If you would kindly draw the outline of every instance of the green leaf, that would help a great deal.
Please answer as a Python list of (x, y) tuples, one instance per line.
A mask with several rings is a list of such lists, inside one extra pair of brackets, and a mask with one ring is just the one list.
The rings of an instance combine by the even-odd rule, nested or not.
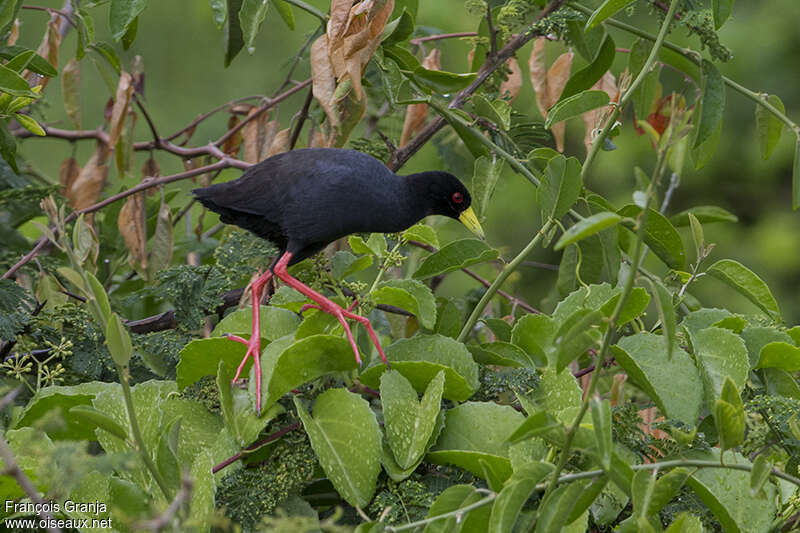
[(522, 424), (509, 436), (509, 442), (516, 444), (522, 441), (526, 441), (535, 437), (539, 437), (556, 430), (564, 430), (563, 425), (553, 416), (543, 410), (532, 414), (526, 418)]
[(750, 475), (750, 497), (758, 497), (768, 481), (772, 471), (773, 466), (763, 453), (758, 455), (753, 463), (753, 466)]
[(92, 273), (87, 271), (86, 275), (91, 293), (92, 298), (96, 301), (102, 314), (102, 317), (95, 317), (101, 324), (107, 321), (111, 314), (111, 310), (108, 296), (105, 289), (96, 277)]
[(791, 345), (796, 344), (790, 335), (773, 327), (751, 326), (745, 328), (739, 333), (744, 341), (748, 351), (750, 366), (755, 367), (759, 362), (762, 349), (767, 345), (774, 342), (785, 343)]
[(576, 502), (569, 517), (567, 519), (567, 523), (574, 525), (574, 521), (578, 519), (587, 509), (594, 506), (595, 501), (600, 497), (607, 485), (609, 480), (608, 476), (602, 476), (594, 479), (583, 490), (576, 498)]
[(502, 172), (505, 160), (497, 157), (493, 154), (491, 158), (484, 156), (475, 159), (471, 190), (472, 196), (472, 205), (479, 220), (481, 221), (485, 220), (489, 202), (494, 192), (497, 183)]
[(382, 45), (387, 46), (399, 43), (408, 39), (414, 31), (414, 17), (407, 11), (403, 9), (399, 17), (386, 25), (383, 34)]
[(758, 361), (756, 368), (779, 368), (788, 372), (795, 372), (800, 370), (800, 348), (785, 342), (770, 342), (761, 349)]
[(507, 342), (497, 341), (496, 342), (480, 344), (469, 344), (468, 348), (472, 354), (476, 362), (483, 365), (490, 365), (533, 368), (537, 365), (532, 358), (520, 348)]
[(18, 428), (35, 425), (37, 421), (52, 411), (58, 410), (64, 424), (57, 427), (47, 428), (48, 436), (53, 439), (84, 440), (92, 441), (96, 440), (94, 426), (88, 426), (82, 421), (70, 415), (70, 408), (80, 405), (86, 406), (91, 405), (92, 400), (98, 393), (110, 388), (118, 387), (120, 385), (95, 381), (72, 386), (51, 386), (40, 389), (30, 400), (11, 427)]
[(530, 356), (537, 366), (545, 366), (548, 362), (547, 353), (551, 347), (556, 333), (558, 329), (558, 325), (551, 317), (541, 314), (539, 315), (529, 314), (517, 321), (511, 333), (511, 343), (518, 346)]
[(106, 414), (89, 405), (77, 405), (69, 409), (69, 413), (77, 420), (81, 423), (89, 427), (96, 427), (104, 430), (124, 441), (128, 439), (128, 435), (127, 430)]
[(719, 398), (714, 403), (714, 420), (718, 435), (720, 448), (724, 451), (737, 447), (744, 441), (745, 427), (745, 413), (742, 401), (736, 386), (730, 377), (726, 376)]
[(601, 466), (606, 470), (610, 468), (612, 449), (612, 422), (611, 407), (609, 401), (606, 399), (593, 398), (590, 403), (593, 428), (597, 449), (600, 459)]
[(689, 225), (689, 215), (690, 213), (696, 217), (698, 221), (702, 223), (723, 222), (738, 222), (738, 217), (732, 213), (722, 208), (715, 206), (697, 206), (685, 210), (670, 217), (670, 222), (676, 227), (683, 227)]
[(233, 375), (227, 368), (224, 362), (220, 361), (218, 367), (218, 372), (216, 381), (220, 400), (220, 410), (226, 426), (234, 437), (240, 447), (244, 447), (252, 443), (260, 433), (276, 416), (284, 411), (283, 407), (279, 405), (273, 405), (259, 415), (252, 409), (248, 391), (231, 385)]
[[(761, 157), (765, 160), (769, 158), (780, 140), (783, 128), (783, 122), (764, 107), (756, 103), (755, 111), (756, 129), (758, 137)], [(762, 97), (768, 103), (783, 113), (786, 111), (784, 105), (777, 95), (762, 95)]]
[(703, 73), (702, 84), (702, 95), (700, 103), (700, 108), (697, 114), (697, 118), (693, 148), (697, 148), (711, 137), (721, 124), (725, 106), (725, 84), (722, 76), (710, 61), (703, 59), (701, 68)]
[(572, 74), (563, 90), (559, 100), (564, 100), (583, 91), (589, 89), (595, 85), (612, 66), (616, 52), (615, 44), (613, 39), (610, 35), (606, 34), (600, 49), (593, 61), (588, 65), (574, 74)]
[(228, 67), (244, 46), (244, 39), (239, 14), (245, 0), (226, 0), (227, 4), (227, 21), (225, 27), (225, 51), (224, 66)]
[(572, 513), (572, 511), (577, 502), (578, 497), (583, 491), (587, 483), (584, 481), (577, 481), (557, 487), (541, 504), (539, 508), (539, 514), (537, 519), (535, 533), (547, 533), (557, 531), (562, 531)]
[(734, 0), (712, 0), (712, 10), (715, 30), (719, 30), (724, 24), (729, 17), (733, 9)]
[(331, 271), (335, 279), (341, 280), (364, 270), (373, 264), (373, 255), (368, 255), (356, 256), (350, 252), (345, 250), (340, 250), (335, 253), (331, 263), (332, 266)]
[[(658, 96), (660, 91), (659, 74), (659, 69), (653, 69), (646, 74), (642, 82), (636, 90), (633, 96), (633, 104), (635, 116), (640, 119), (645, 119), (649, 116), (653, 103)], [(631, 46), (629, 57), (629, 68), (631, 76), (636, 77), (644, 66), (653, 46), (651, 42), (638, 37)]]
[[(504, 130), (508, 130), (511, 125), (511, 109), (507, 101), (501, 99), (497, 99), (490, 102), (487, 98), (482, 95), (478, 94), (472, 97), (472, 102), (475, 113), (479, 116), (485, 118)], [(473, 191), (473, 197), (475, 196)]]
[(793, 160), (792, 183), (792, 209), (797, 210), (800, 206), (800, 135), (798, 135)]
[(93, 50), (103, 57), (118, 75), (121, 73), (121, 61), (114, 48), (106, 42), (99, 41), (91, 44), (91, 49)]
[(20, 173), (16, 162), (16, 154), (17, 148), (16, 139), (10, 132), (8, 126), (8, 119), (4, 120), (0, 120), (0, 154), (15, 173)]
[(295, 28), (295, 21), (293, 12), (288, 2), (281, 0), (271, 0), (272, 4), (275, 8), (281, 18), (289, 29), (293, 31)]
[(132, 346), (130, 336), (119, 317), (116, 313), (112, 313), (107, 323), (105, 332), (107, 345), (112, 358), (116, 364), (122, 367), (127, 366), (130, 360), (132, 352)]
[(488, 529), (488, 533), (504, 533), (512, 531), (525, 503), (530, 497), (538, 484), (554, 469), (550, 463), (534, 462), (525, 465), (519, 470), (515, 472), (504, 486), (492, 505), (491, 515)]
[(631, 4), (635, 0), (605, 0), (591, 15), (587, 21), (585, 28), (588, 31)]
[(708, 268), (707, 273), (725, 283), (744, 296), (761, 309), (773, 320), (780, 321), (780, 312), (778, 305), (769, 288), (756, 274), (739, 262), (729, 259), (724, 259), (716, 262)]
[(26, 50), (10, 59), (5, 65), (8, 68), (20, 74), (28, 65), (35, 53), (33, 50)]
[(702, 382), (692, 359), (689, 354), (676, 346), (671, 358), (667, 358), (667, 352), (664, 340), (658, 335), (644, 332), (622, 338), (617, 345), (611, 348), (616, 360), (632, 379), (656, 404), (665, 416), (679, 420), (691, 427), (695, 425), (702, 401)]
[(269, 7), (269, 0), (243, 0), (238, 16), (245, 46), (250, 54), (254, 53), (255, 49), (254, 45), (256, 37), (265, 17)]
[(9, 26), (15, 19), (18, 8), (17, 4), (20, 3), (19, 0), (2, 0), (0, 3), (0, 28), (4, 34), (7, 30), (6, 26)]
[(156, 452), (156, 462), (157, 468), (168, 485), (173, 492), (179, 490), (182, 472), (177, 458), (180, 428), (183, 419), (178, 418), (172, 421), (160, 436)]
[[(186, 387), (196, 382), (203, 377), (216, 375), (219, 362), (223, 360), (229, 372), (234, 372), (245, 355), (247, 349), (245, 345), (227, 339), (227, 338), (214, 337), (206, 339), (196, 339), (186, 344), (179, 354), (179, 361), (176, 370), (177, 374), (176, 379), (178, 389), (182, 390)], [(245, 372), (252, 363), (251, 359), (245, 367)]]
[(560, 100), (549, 109), (545, 124), (545, 128), (549, 129), (552, 125), (574, 117), (579, 116), (586, 112), (608, 105), (610, 100), (608, 95), (605, 91), (597, 90), (586, 90), (581, 92)]
[(703, 533), (704, 529), (700, 518), (686, 512), (682, 512), (677, 515), (673, 521), (665, 531), (665, 533)]
[(476, 239), (462, 239), (451, 242), (436, 252), (428, 256), (412, 276), (416, 279), (424, 279), (461, 269), (474, 264), (492, 260), (497, 258), (500, 252), (490, 247), (483, 241)]
[(214, 22), (219, 29), (222, 29), (227, 17), (227, 4), (226, 0), (210, 0), (210, 5), (212, 10)]
[(27, 82), (15, 71), (3, 65), (0, 65), (0, 91), (16, 96), (22, 96), (34, 98), (38, 98), (40, 96), (31, 91)]
[(737, 335), (728, 330), (714, 327), (710, 327), (696, 332), (692, 340), (695, 358), (703, 380), (707, 405), (712, 409), (716, 399), (721, 395), (726, 378), (730, 377), (739, 392), (743, 389), (749, 370), (749, 361), (746, 347), (743, 340)]
[[(730, 469), (698, 469), (687, 481), (687, 485), (696, 493), (717, 519), (726, 533), (740, 533), (758, 531), (768, 531), (775, 516), (775, 489), (769, 484), (765, 486), (766, 498), (751, 498), (750, 493), (749, 472)], [(686, 453), (686, 459), (703, 460), (720, 462), (720, 451), (716, 449), (706, 452), (691, 451)], [(727, 452), (723, 463), (728, 464), (750, 465), (750, 461), (737, 452)]]
[[(469, 511), (465, 513), (451, 516), (445, 519), (434, 520), (428, 523), (422, 533), (467, 533), (486, 530), (489, 513), (489, 506), (487, 505)], [(464, 508), (485, 498), (474, 486), (463, 484), (451, 486), (441, 493), (433, 503), (425, 518), (429, 519)]]
[(125, 33), (122, 37), (121, 42), (123, 49), (127, 51), (133, 43), (138, 32), (138, 24), (139, 18), (137, 15), (129, 25)]
[(375, 491), (378, 476), (380, 472), (381, 434), (375, 415), (370, 408), (368, 403), (359, 396), (344, 389), (329, 389), (317, 397), (311, 417), (297, 396), (293, 397), (296, 409), (324, 471), (340, 495), (351, 505), (362, 507), (368, 505)]
[(696, 147), (692, 148), (692, 156), (696, 170), (703, 168), (710, 160), (714, 153), (721, 137), (722, 127), (722, 121), (720, 121), (709, 138), (700, 145)]
[(443, 71), (426, 69), (422, 65), (413, 70), (412, 76), (416, 82), (438, 94), (447, 94), (456, 92), (462, 90), (475, 80), (477, 73), (469, 73), (459, 74)]
[[(635, 319), (645, 311), (651, 298), (644, 288), (636, 287), (632, 290), (617, 320), (617, 326), (621, 326)], [(621, 296), (621, 290), (603, 304), (600, 310), (605, 316), (610, 317), (615, 309)]]
[(617, 225), (623, 218), (615, 213), (605, 211), (582, 219), (568, 229), (561, 237), (554, 246), (554, 250), (557, 251), (569, 245), (577, 242), (610, 227)]
[[(305, 383), (326, 374), (334, 372), (344, 372), (359, 368), (349, 343), (344, 337), (328, 335), (313, 335), (293, 342), (290, 336), (284, 337), (272, 343), (262, 350), (261, 358), (262, 380), (262, 410), (269, 407), (287, 393)], [(249, 384), (251, 397), (255, 397), (255, 379), (251, 378)], [(254, 366), (249, 372), (253, 376)]]
[(538, 202), (543, 213), (543, 218), (559, 219), (566, 214), (578, 198), (582, 187), (581, 172), (581, 166), (576, 158), (565, 158), (561, 154), (550, 159), (543, 175), (537, 194)]
[[(420, 394), (424, 393), (430, 383), (440, 371), (445, 370), (445, 383), (443, 397), (455, 401), (465, 401), (479, 388), (478, 367), (465, 346), (451, 338), (440, 335), (417, 335), (408, 339), (401, 339), (390, 345), (386, 350), (387, 358), (390, 362), (393, 370), (397, 370), (406, 377)], [(360, 374), (359, 378), (362, 383), (372, 387), (378, 387), (380, 377), (388, 368), (382, 363), (370, 367)]]
[(579, 357), (588, 349), (600, 341), (601, 335), (600, 331), (596, 326), (600, 324), (605, 315), (599, 310), (591, 310), (583, 308), (569, 316), (560, 327), (555, 336), (556, 340), (555, 346), (556, 350), (550, 361), (558, 372), (562, 371), (570, 362)]
[(576, 51), (589, 63), (593, 61), (599, 52), (601, 46), (605, 41), (606, 32), (602, 26), (596, 27), (591, 30), (584, 31), (584, 22), (581, 20), (568, 20), (567, 26), (569, 42), (575, 47)]
[(402, 240), (406, 242), (412, 240), (418, 241), (438, 249), (439, 245), (438, 237), (435, 229), (427, 225), (420, 223), (409, 228), (402, 233)]
[(109, 15), (109, 19), (110, 27), (114, 40), (118, 41), (123, 37), (135, 20), (147, 5), (148, 0), (112, 0)]
[(380, 390), (387, 440), (397, 464), (405, 470), (417, 465), (421, 461), (436, 425), (445, 381), (445, 373), (441, 372), (430, 382), (421, 401), (418, 400), (417, 393), (408, 380), (396, 371), (388, 371), (381, 376)]
[[(672, 224), (659, 212), (652, 208), (648, 210), (645, 230), (644, 241), (665, 264), (675, 270), (682, 270), (685, 266), (685, 252), (680, 235)], [(619, 215), (629, 218), (635, 218), (643, 212), (640, 206), (629, 204), (618, 210)], [(632, 231), (628, 224), (622, 223)]]
[(656, 280), (651, 280), (652, 289), (651, 293), (655, 299), (656, 306), (661, 324), (662, 334), (666, 346), (667, 359), (671, 359), (675, 346), (677, 330), (676, 315), (673, 303), (672, 295), (660, 281)]
[(408, 280), (394, 279), (380, 283), (370, 295), (375, 303), (392, 305), (408, 311), (415, 315), (421, 324), (426, 328), (431, 329), (435, 326), (437, 314), (435, 299), (429, 287), (416, 280)]
[[(272, 341), (296, 331), (301, 319), (294, 313), (285, 309), (262, 305), (259, 310), (260, 318), (260, 333), (263, 340)], [(232, 311), (218, 323), (211, 333), (211, 338), (229, 334), (243, 335), (249, 337), (252, 331), (252, 307)]]
[(565, 369), (558, 373), (552, 368), (542, 370), (539, 387), (532, 395), (532, 399), (538, 407), (547, 411), (560, 419), (565, 418), (567, 422), (571, 422), (576, 408), (580, 407), (581, 403), (582, 392), (570, 369)]
[(482, 132), (474, 126), (472, 118), (464, 112), (456, 109), (450, 109), (438, 102), (435, 98), (431, 98), (428, 102), (429, 106), (437, 111), (448, 123), (453, 128), (473, 157), (477, 158), (483, 156), (488, 157), (490, 152)]

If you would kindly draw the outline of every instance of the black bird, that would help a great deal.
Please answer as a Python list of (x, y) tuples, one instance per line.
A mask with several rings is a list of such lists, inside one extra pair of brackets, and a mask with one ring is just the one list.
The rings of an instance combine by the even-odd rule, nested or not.
[(470, 194), (458, 178), (446, 172), (434, 171), (398, 176), (377, 159), (355, 150), (341, 149), (309, 148), (295, 150), (270, 157), (251, 167), (235, 180), (191, 191), (203, 205), (219, 214), (222, 222), (236, 225), (274, 243), (281, 250), (271, 267), (252, 283), (252, 332), (249, 341), (235, 336), (228, 338), (248, 345), (248, 350), (238, 369), (233, 381), (237, 380), (248, 358), (253, 354), (256, 380), (256, 409), (260, 412), (261, 385), (259, 304), (263, 287), (274, 275), (318, 304), (313, 306), (336, 317), (342, 325), (359, 364), (361, 360), (346, 318), (362, 322), (385, 363), (386, 357), (369, 320), (345, 309), (288, 274), (287, 267), (313, 255), (335, 240), (353, 233), (396, 232), (404, 230), (428, 215), (444, 215), (458, 220), (483, 239), (483, 231), (470, 205)]

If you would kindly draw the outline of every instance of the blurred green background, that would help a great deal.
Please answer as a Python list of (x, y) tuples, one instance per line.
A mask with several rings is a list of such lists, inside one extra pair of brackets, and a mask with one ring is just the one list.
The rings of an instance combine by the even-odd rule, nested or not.
[[(800, 216), (791, 210), (791, 176), (794, 136), (786, 131), (770, 161), (760, 159), (755, 132), (754, 103), (729, 89), (722, 138), (712, 161), (699, 172), (688, 165), (668, 212), (674, 213), (694, 205), (716, 204), (733, 212), (740, 218), (739, 224), (713, 224), (705, 227), (707, 241), (717, 243), (708, 264), (720, 258), (736, 258), (759, 274), (772, 287), (787, 323), (800, 323)], [(118, 50), (127, 69), (135, 55), (142, 55), (146, 74), (145, 102), (162, 136), (178, 130), (200, 114), (233, 99), (254, 94), (272, 95), (283, 81), (297, 50), (320, 23), (315, 17), (295, 8), (296, 29), (290, 32), (273, 9), (268, 15), (251, 56), (244, 50), (227, 70), (223, 65), (223, 32), (214, 25), (208, 1), (152, 1), (140, 19), (138, 37), (129, 51)], [(751, 89), (779, 95), (790, 117), (800, 121), (800, 67), (795, 56), (800, 47), (800, 1), (775, 0), (768, 2), (738, 2), (731, 18), (721, 32), (722, 42), (733, 51), (733, 59), (717, 66), (721, 72)], [(490, 244), (501, 249), (505, 257), (513, 256), (531, 237), (540, 225), (534, 188), (520, 176), (507, 170), (498, 186), (485, 226)], [(618, 150), (600, 153), (586, 185), (620, 205), (631, 202), (634, 165), (649, 171), (656, 161), (647, 138), (636, 135), (626, 115), (621, 135), (614, 140)], [(33, 168), (57, 180), (58, 164), (75, 150), (82, 164), (95, 148), (89, 140), (72, 145), (64, 140), (36, 139), (23, 141), (21, 151)], [(480, 18), (466, 13), (463, 0), (420, 1), (417, 24), (430, 32), (475, 31)], [(89, 57), (82, 62), (82, 127), (90, 130), (102, 124), (104, 106), (111, 93)], [(555, 271), (523, 266), (506, 286), (538, 307), (555, 282)], [(693, 290), (706, 307), (725, 306), (743, 312), (756, 312), (756, 308), (716, 280), (701, 279)], [(62, 106), (59, 80), (54, 80), (47, 89), (45, 105), (39, 107), (39, 118), (51, 125), (71, 127)], [(36, 49), (49, 17), (45, 12), (22, 10), (20, 43)], [(450, 40), (440, 43), (443, 70), (467, 71), (468, 42)], [(530, 43), (517, 55), (523, 72), (523, 88), (514, 108), (538, 117), (527, 70)], [(221, 113), (198, 128), (190, 144), (199, 145), (218, 138), (226, 129), (227, 116)], [(403, 168), (404, 173), (443, 166), (430, 143)], [(579, 120), (568, 125), (566, 153), (584, 159), (583, 127)], [(658, 20), (641, 0), (628, 21), (655, 33)], [(284, 128), (303, 104), (304, 90), (281, 104), (277, 112)], [(476, 284), (464, 275), (456, 272), (438, 289), (445, 294), (462, 293)], [(99, 39), (109, 41), (107, 4), (93, 9)], [(156, 153), (164, 175), (183, 170), (178, 157)], [(699, 40), (677, 27), (668, 40), (699, 50)], [(75, 32), (71, 31), (62, 45), (61, 66), (74, 54)], [(692, 94), (695, 89), (666, 74), (661, 78), (671, 82), (664, 88)], [(556, 265), (560, 256), (547, 250), (539, 250), (529, 259)], [(381, 130), (395, 140), (400, 137), (400, 121), (381, 122)], [(309, 76), (308, 57), (303, 58), (292, 78), (301, 82)], [(466, 236), (457, 225), (446, 220), (443, 234), (449, 238)], [(618, 47), (628, 48), (633, 39), (627, 34), (611, 29)], [(141, 115), (137, 124), (137, 140), (148, 140), (149, 132)], [(118, 190), (122, 184), (112, 168), (107, 190)], [(627, 55), (618, 53), (613, 72), (619, 73), (627, 63)], [(565, 49), (558, 43), (550, 43), (547, 53), (551, 60)], [(663, 266), (650, 256), (646, 266), (664, 274)], [(148, 154), (139, 152), (133, 168), (140, 169)], [(462, 174), (473, 165), (468, 159), (459, 171), (468, 184), (471, 176)], [(61, 7), (61, 0), (42, 0), (41, 5)], [(330, 2), (309, 0), (325, 12)], [(478, 269), (488, 277), (494, 276), (491, 265)], [(239, 171), (229, 170), (221, 179), (234, 178)], [(172, 204), (184, 205), (189, 196), (182, 196)], [(140, 176), (130, 176), (124, 185), (140, 180)], [(573, 72), (582, 65), (576, 55)], [(688, 252), (692, 240), (684, 233)], [(190, 182), (175, 186), (187, 191)]]

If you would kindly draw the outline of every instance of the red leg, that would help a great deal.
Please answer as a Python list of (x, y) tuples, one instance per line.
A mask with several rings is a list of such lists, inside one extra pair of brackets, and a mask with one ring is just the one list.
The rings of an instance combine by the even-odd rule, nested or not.
[(382, 360), (388, 367), (388, 362), (377, 337), (368, 319), (350, 312), (344, 309), (334, 302), (299, 281), (288, 274), (287, 267), (292, 255), (290, 252), (286, 252), (279, 260), (274, 269), (275, 275), (291, 287), (297, 290), (318, 304), (321, 310), (336, 317), (342, 325), (350, 343), (358, 363), (361, 364), (361, 359), (350, 329), (344, 317), (353, 319), (365, 325), (372, 341), (378, 350)]
[(268, 270), (254, 281), (251, 286), (252, 300), (252, 318), (251, 337), (247, 341), (238, 336), (228, 335), (228, 339), (245, 344), (247, 345), (247, 351), (237, 370), (232, 382), (233, 385), (239, 378), (249, 357), (252, 355), (254, 362), (254, 370), (256, 381), (256, 411), (260, 415), (261, 399), (260, 334), (260, 301), (263, 288), (272, 276), (272, 271)]

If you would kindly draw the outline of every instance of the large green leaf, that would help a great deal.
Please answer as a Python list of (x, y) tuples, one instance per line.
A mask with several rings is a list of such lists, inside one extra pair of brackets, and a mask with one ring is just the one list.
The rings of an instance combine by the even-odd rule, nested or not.
[(504, 533), (512, 531), (514, 526), (525, 503), (532, 494), (536, 487), (554, 468), (550, 463), (534, 462), (523, 466), (519, 471), (515, 471), (493, 503), (488, 531), (490, 533)]
[(283, 407), (278, 404), (271, 406), (265, 413), (257, 414), (252, 407), (248, 392), (240, 388), (231, 386), (232, 373), (226, 368), (224, 362), (220, 361), (218, 369), (217, 384), (220, 401), (220, 408), (224, 422), (241, 447), (247, 446), (254, 441), (259, 434), (271, 420), (284, 411)]
[[(271, 341), (289, 334), (296, 330), (301, 320), (297, 314), (285, 309), (262, 305), (259, 310), (260, 318), (260, 330), (262, 340)], [(252, 330), (252, 308), (237, 309), (226, 316), (216, 325), (211, 334), (212, 337), (222, 336), (226, 334), (234, 334), (249, 337)]]
[(579, 116), (589, 111), (608, 105), (610, 100), (608, 95), (605, 91), (599, 90), (586, 90), (559, 101), (549, 110), (545, 123), (545, 127), (549, 129), (553, 125), (568, 119)]
[(148, 4), (148, 0), (112, 0), (109, 12), (109, 22), (113, 38), (118, 41), (123, 37), (135, 20)]
[(476, 214), (481, 222), (485, 219), (490, 199), (494, 191), (504, 165), (505, 160), (494, 155), (491, 158), (482, 156), (475, 160), (471, 191), (472, 201), (472, 206)]
[(415, 315), (423, 327), (430, 329), (435, 327), (437, 314), (435, 299), (429, 287), (416, 280), (408, 280), (394, 279), (380, 283), (371, 294), (375, 303), (392, 305), (408, 311)]
[(616, 360), (638, 386), (647, 393), (666, 417), (676, 419), (690, 426), (695, 425), (702, 401), (702, 382), (690, 355), (676, 346), (673, 352), (672, 357), (668, 359), (666, 346), (661, 336), (645, 332), (630, 336), (624, 337), (612, 349)]
[[(648, 210), (644, 237), (644, 241), (661, 260), (669, 267), (676, 270), (681, 270), (685, 268), (685, 251), (680, 235), (667, 218), (652, 208)], [(641, 214), (642, 208), (634, 204), (629, 204), (618, 210), (618, 214), (624, 217), (635, 218)]]
[(313, 418), (307, 411), (298, 398), (294, 398), (296, 409), (324, 471), (340, 495), (351, 505), (365, 507), (372, 498), (380, 471), (381, 433), (377, 420), (368, 403), (359, 396), (344, 389), (328, 389), (317, 398), (313, 410)]
[(511, 343), (518, 346), (528, 354), (537, 366), (545, 366), (548, 362), (547, 353), (551, 348), (555, 334), (558, 329), (558, 323), (548, 316), (543, 314), (529, 314), (518, 320), (514, 326), (511, 336)]
[[(285, 394), (305, 383), (326, 374), (334, 372), (345, 372), (358, 368), (351, 346), (344, 337), (330, 335), (312, 335), (296, 341), (290, 336), (284, 337), (272, 343), (263, 350), (261, 356), (262, 384), (262, 409), (268, 408)], [(255, 397), (254, 367), (251, 367), (249, 386), (251, 397)]]
[[(687, 485), (691, 487), (717, 519), (726, 533), (740, 533), (760, 531), (768, 531), (775, 515), (775, 488), (771, 485), (765, 486), (766, 498), (755, 498), (750, 495), (749, 472), (722, 468), (699, 469), (687, 481)], [(691, 451), (686, 454), (687, 459), (721, 462), (720, 451), (715, 449), (707, 452), (695, 452)], [(724, 456), (724, 464), (750, 465), (750, 461), (737, 452), (726, 452)]]
[(719, 30), (729, 17), (733, 9), (734, 0), (712, 0), (712, 10), (715, 30)]
[(500, 252), (490, 247), (483, 241), (476, 239), (463, 239), (451, 242), (436, 252), (427, 257), (413, 275), (414, 279), (424, 279), (461, 269), (474, 264), (492, 260), (497, 258)]
[(605, 211), (580, 220), (563, 233), (554, 246), (554, 250), (559, 250), (569, 245), (577, 242), (608, 228), (615, 226), (623, 219), (615, 213)]
[(559, 100), (563, 100), (593, 87), (597, 81), (601, 79), (611, 66), (614, 60), (616, 49), (614, 41), (610, 35), (606, 34), (599, 51), (591, 63), (571, 76), (563, 90)]
[(711, 327), (699, 331), (694, 335), (693, 344), (695, 359), (700, 370), (700, 374), (703, 380), (706, 401), (709, 408), (713, 408), (714, 402), (720, 395), (726, 377), (730, 377), (736, 386), (738, 391), (742, 391), (750, 368), (748, 354), (744, 341), (737, 335), (726, 329)]
[(760, 351), (758, 362), (756, 368), (779, 368), (788, 372), (795, 372), (800, 370), (800, 348), (789, 343), (785, 342), (770, 342), (763, 347)]
[(420, 402), (417, 393), (408, 380), (396, 371), (390, 371), (381, 376), (380, 392), (387, 440), (398, 466), (406, 470), (417, 464), (422, 458), (435, 427), (440, 408), (445, 379), (445, 372), (440, 372), (430, 383)]
[(712, 276), (727, 284), (744, 296), (765, 312), (773, 320), (780, 321), (780, 312), (778, 305), (767, 284), (752, 271), (737, 261), (729, 259), (722, 259), (710, 266), (706, 272)]
[[(428, 523), (422, 533), (468, 533), (482, 531), (486, 531), (489, 517), (489, 505), (484, 505), (461, 514), (457, 514), (444, 519), (434, 520)], [(451, 486), (441, 493), (431, 506), (426, 516), (429, 519), (464, 508), (485, 498), (483, 494), (471, 485), (460, 484)]]
[(244, 42), (250, 54), (254, 53), (254, 47), (255, 39), (266, 15), (270, 4), (268, 0), (244, 0), (238, 15)]
[(586, 26), (586, 31), (598, 25), (608, 18), (612, 16), (626, 7), (635, 0), (605, 0), (591, 15), (587, 21)]
[(785, 343), (791, 345), (796, 344), (790, 335), (785, 332), (772, 327), (756, 326), (748, 326), (741, 331), (740, 335), (744, 341), (747, 348), (751, 368), (756, 366), (759, 362), (762, 349), (767, 345), (771, 343)]
[[(205, 376), (216, 376), (219, 361), (223, 361), (230, 372), (235, 372), (246, 352), (246, 346), (240, 343), (232, 341), (225, 338), (214, 337), (206, 339), (196, 339), (186, 344), (179, 354), (176, 379), (179, 390), (182, 390)], [(245, 372), (252, 363), (251, 359), (245, 368)], [(262, 351), (267, 345), (266, 341), (262, 346)]]
[(560, 154), (550, 159), (544, 172), (538, 192), (538, 202), (544, 217), (558, 219), (566, 214), (578, 198), (582, 187), (581, 174), (581, 166), (576, 158), (566, 158)]
[[(444, 398), (456, 401), (465, 401), (479, 388), (478, 366), (465, 346), (451, 338), (440, 335), (417, 335), (409, 339), (400, 339), (386, 349), (386, 355), (393, 369), (403, 374), (420, 394), (424, 393), (430, 383), (440, 371), (444, 370), (445, 374)], [(360, 374), (359, 378), (362, 383), (372, 387), (378, 387), (380, 376), (388, 369), (383, 363), (370, 367)]]
[(244, 39), (239, 14), (245, 0), (226, 0), (227, 4), (227, 18), (225, 24), (225, 50), (224, 65), (227, 67), (244, 46)]
[(696, 217), (698, 221), (702, 223), (719, 222), (738, 222), (738, 217), (732, 213), (722, 208), (715, 206), (697, 206), (685, 210), (670, 217), (670, 222), (677, 227), (689, 226), (689, 213)]

